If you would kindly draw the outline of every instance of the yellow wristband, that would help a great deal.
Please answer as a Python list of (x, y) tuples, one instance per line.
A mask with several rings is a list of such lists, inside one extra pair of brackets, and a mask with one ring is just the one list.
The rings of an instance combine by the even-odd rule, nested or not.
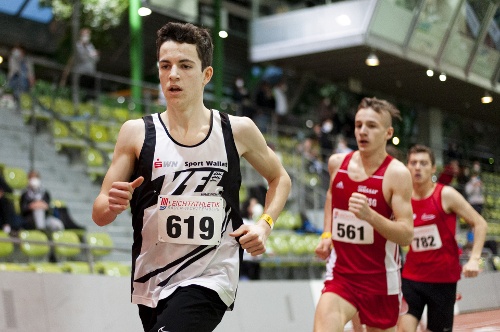
[(332, 235), (332, 233), (330, 232), (323, 232), (321, 235), (321, 239), (331, 239)]
[(274, 222), (271, 216), (267, 214), (263, 214), (259, 219), (261, 219), (267, 222), (271, 229), (273, 229), (274, 225)]

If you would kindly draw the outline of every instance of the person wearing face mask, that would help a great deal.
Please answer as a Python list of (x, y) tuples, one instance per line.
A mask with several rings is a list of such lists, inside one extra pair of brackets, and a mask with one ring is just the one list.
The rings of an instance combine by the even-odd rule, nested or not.
[(42, 185), (39, 172), (35, 170), (31, 170), (28, 175), (29, 182), (27, 188), (25, 188), (20, 198), (21, 214), (25, 221), (26, 229), (33, 229), (53, 231), (65, 229), (63, 223), (58, 219), (51, 215), (50, 206), (51, 198), (50, 194)]
[(17, 105), (19, 102), (20, 95), (25, 92), (29, 92), (35, 81), (35, 79), (33, 63), (30, 58), (26, 56), (24, 47), (18, 44), (13, 47), (8, 64), (8, 86), (12, 91), (14, 99)]

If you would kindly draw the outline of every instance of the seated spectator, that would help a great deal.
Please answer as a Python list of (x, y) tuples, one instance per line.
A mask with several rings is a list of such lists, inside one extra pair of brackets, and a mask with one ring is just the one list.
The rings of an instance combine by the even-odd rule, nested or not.
[(299, 228), (293, 229), (298, 233), (303, 233), (322, 234), (322, 229), (316, 228), (314, 224), (310, 221), (310, 219), (304, 211), (303, 210), (300, 214), (301, 221), (301, 225)]
[[(240, 280), (255, 280), (260, 279), (260, 255), (255, 257), (248, 254), (245, 249), (243, 256), (243, 260), (240, 265)], [(263, 205), (260, 204), (258, 198), (252, 197), (243, 203), (241, 211), (241, 215), (243, 219), (243, 224), (254, 224), (263, 213)]]
[(16, 214), (12, 199), (7, 196), (13, 193), (13, 189), (8, 185), (0, 172), (0, 229), (9, 234), (14, 235), (21, 229), (23, 225), (23, 221), (21, 217)]
[(63, 222), (51, 214), (50, 203), (51, 200), (49, 192), (44, 188), (42, 186), (40, 175), (37, 171), (33, 170), (28, 173), (29, 182), (28, 186), (24, 190), (20, 198), (21, 213), (26, 223), (26, 229), (36, 229), (44, 231), (52, 231), (63, 230), (64, 228)]
[(85, 227), (79, 225), (75, 222), (70, 213), (68, 208), (65, 204), (60, 201), (56, 201), (52, 210), (53, 214), (53, 216), (57, 218), (62, 221), (63, 224), (65, 229), (80, 230), (85, 230)]
[(438, 178), (438, 182), (445, 185), (452, 185), (453, 180), (455, 180), (459, 173), (460, 169), (458, 160), (454, 159), (449, 161), (449, 163), (445, 165), (443, 170), (439, 176)]

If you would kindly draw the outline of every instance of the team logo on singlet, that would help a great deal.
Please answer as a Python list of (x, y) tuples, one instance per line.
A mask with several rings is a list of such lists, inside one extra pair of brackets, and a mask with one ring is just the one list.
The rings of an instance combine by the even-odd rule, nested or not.
[(158, 157), (155, 162), (154, 161), (153, 166), (155, 169), (167, 167), (176, 167), (178, 166), (178, 162), (176, 161), (161, 161)]
[(423, 215), (422, 213), (421, 220), (424, 221), (428, 221), (433, 220), (437, 217), (433, 214), (428, 214), (424, 213)]
[(344, 186), (342, 181), (341, 181), (337, 183), (336, 188), (340, 189), (344, 189)]
[(357, 191), (360, 193), (369, 194), (373, 194), (373, 195), (377, 194), (378, 190), (379, 189), (376, 189), (370, 188), (364, 185), (359, 185)]
[(185, 192), (190, 191), (204, 196), (204, 193), (215, 193), (220, 194), (222, 188), (219, 184), (225, 172), (225, 170), (217, 168), (211, 168), (206, 167), (202, 168), (193, 168), (175, 172), (173, 177), (172, 184), (173, 188), (172, 195), (181, 195)]

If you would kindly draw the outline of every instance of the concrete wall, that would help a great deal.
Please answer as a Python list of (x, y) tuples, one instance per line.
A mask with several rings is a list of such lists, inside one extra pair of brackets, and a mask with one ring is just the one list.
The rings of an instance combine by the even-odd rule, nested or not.
[[(23, 332), (27, 331), (48, 332), (135, 332), (143, 331), (135, 305), (130, 304), (130, 291), (129, 278), (119, 278), (94, 275), (43, 274), (12, 272), (0, 272), (0, 332)], [(277, 280), (269, 281), (241, 282), (234, 311), (227, 313), (215, 332), (237, 332), (258, 331), (265, 332), (312, 331), (314, 310), (322, 285), (320, 280), (305, 281)], [(458, 289), (463, 298), (458, 303), (458, 311), (466, 312), (500, 307), (500, 273), (483, 273), (477, 278), (460, 281)]]

